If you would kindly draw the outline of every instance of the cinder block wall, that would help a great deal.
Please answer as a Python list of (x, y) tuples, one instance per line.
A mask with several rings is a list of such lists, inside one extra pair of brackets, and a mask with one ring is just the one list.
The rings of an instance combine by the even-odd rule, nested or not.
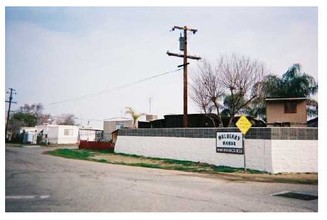
[[(235, 167), (244, 167), (244, 155), (221, 153), (216, 153), (216, 136), (217, 132), (238, 132), (238, 128), (159, 128), (155, 129), (120, 129), (114, 152), (139, 155), (143, 156), (184, 160), (220, 165)], [(289, 172), (318, 172), (318, 128), (252, 128), (245, 137), (245, 155), (247, 168), (265, 171), (270, 173)]]

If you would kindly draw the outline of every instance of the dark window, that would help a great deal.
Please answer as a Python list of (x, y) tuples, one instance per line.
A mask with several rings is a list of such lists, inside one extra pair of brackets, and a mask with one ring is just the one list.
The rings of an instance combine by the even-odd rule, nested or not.
[(73, 136), (73, 129), (64, 129), (64, 136)]
[(290, 101), (289, 102), (285, 102), (284, 105), (284, 113), (297, 113), (297, 103), (293, 101), (294, 102)]

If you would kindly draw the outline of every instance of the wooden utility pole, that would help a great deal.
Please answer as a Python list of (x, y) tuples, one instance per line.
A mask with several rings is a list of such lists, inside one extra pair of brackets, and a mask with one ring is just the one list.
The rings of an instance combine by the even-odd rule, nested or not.
[[(6, 125), (5, 130), (5, 139), (7, 138), (8, 126), (10, 114), (11, 106), (12, 103), (15, 104), (18, 102), (13, 102), (12, 100), (13, 98), (13, 94), (17, 94), (13, 91), (16, 91), (12, 88), (9, 88), (10, 92), (9, 100), (4, 101), (9, 103), (7, 117)], [(9, 93), (8, 91), (7, 93)]]
[(151, 109), (152, 105), (151, 107), (152, 103), (153, 97), (150, 97), (149, 100), (149, 114), (151, 114), (151, 111), (152, 107)]
[(170, 56), (182, 57), (183, 59), (183, 64), (178, 66), (178, 67), (182, 67), (183, 65), (183, 72), (184, 70), (183, 79), (184, 77), (183, 84), (184, 87), (183, 92), (183, 99), (184, 107), (183, 105), (184, 123), (184, 127), (189, 127), (188, 112), (188, 69), (187, 65), (189, 64), (187, 61), (188, 57), (190, 59), (200, 60), (202, 58), (195, 56), (191, 56), (187, 54), (187, 31), (192, 31), (194, 35), (198, 31), (195, 29), (191, 29), (186, 26), (183, 27), (175, 26), (172, 29), (173, 32), (176, 28), (177, 29), (183, 30), (183, 36), (180, 37), (180, 50), (184, 52), (183, 54), (178, 54), (167, 51), (167, 55)]

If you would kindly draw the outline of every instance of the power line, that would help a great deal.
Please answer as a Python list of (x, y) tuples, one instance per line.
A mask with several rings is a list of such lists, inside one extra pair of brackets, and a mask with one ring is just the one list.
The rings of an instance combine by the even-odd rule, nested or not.
[[(142, 44), (144, 45), (151, 44), (153, 41), (154, 43), (157, 41), (154, 41), (162, 38), (172, 32), (172, 31), (167, 32), (167, 31), (164, 32), (151, 38), (145, 39), (146, 40), (139, 38), (136, 40), (142, 40), (144, 41), (139, 43), (142, 45)], [(122, 54), (120, 55), (116, 55), (115, 57), (108, 60), (107, 60), (105, 65), (101, 65), (99, 68), (99, 70), (103, 69), (103, 68), (107, 67), (108, 64), (113, 63), (113, 61), (120, 59), (126, 56), (126, 54)], [(129, 49), (129, 55), (130, 55), (136, 51), (138, 51), (135, 47), (131, 49)], [(129, 46), (126, 44), (124, 44), (120, 46), (121, 49), (125, 47), (125, 48)], [(133, 45), (135, 45), (134, 43)]]
[(49, 105), (61, 104), (62, 103), (68, 102), (75, 101), (83, 99), (100, 95), (104, 93), (114, 92), (115, 91), (137, 84), (147, 81), (172, 73), (176, 72), (181, 70), (183, 68), (179, 68), (177, 69), (159, 74), (152, 76), (136, 81), (119, 86), (112, 89), (106, 89), (96, 93), (87, 94), (82, 96), (73, 98), (67, 99), (61, 101), (49, 103)]

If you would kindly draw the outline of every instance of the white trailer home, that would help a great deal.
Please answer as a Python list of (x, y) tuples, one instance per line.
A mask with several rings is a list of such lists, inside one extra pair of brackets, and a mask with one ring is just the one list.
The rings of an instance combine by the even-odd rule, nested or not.
[(85, 128), (81, 127), (83, 128), (79, 128), (79, 140), (82, 141), (99, 141), (100, 138), (101, 140), (103, 130), (90, 128)]
[(50, 144), (76, 144), (78, 141), (78, 136), (79, 130), (77, 126), (67, 125), (41, 125), (36, 127), (38, 132), (43, 134), (43, 138), (42, 139), (46, 142)]

